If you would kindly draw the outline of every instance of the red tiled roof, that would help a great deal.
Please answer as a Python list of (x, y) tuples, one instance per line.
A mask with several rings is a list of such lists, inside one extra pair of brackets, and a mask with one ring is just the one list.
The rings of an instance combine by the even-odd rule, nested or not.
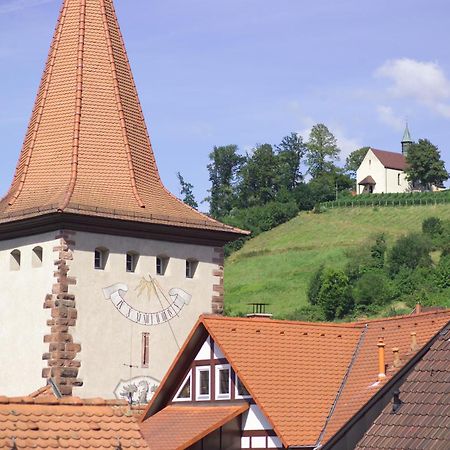
[(386, 168), (390, 168), (392, 169), (404, 171), (407, 167), (406, 160), (405, 156), (402, 154), (388, 151), (380, 150), (375, 149), (371, 148), (372, 151), (375, 155)]
[(119, 443), (123, 449), (149, 449), (141, 435), (135, 418), (128, 413), (128, 407), (126, 402), (99, 400), (101, 399), (83, 400), (73, 397), (58, 399), (50, 397), (18, 397), (14, 398), (0, 397), (0, 448), (8, 449), (13, 447), (14, 442), (18, 450), (27, 449), (40, 449), (63, 448), (76, 449), (80, 448), (111, 449), (118, 447)]
[(91, 216), (100, 216), (176, 226), (224, 231), (238, 235), (243, 231), (220, 223), (190, 208), (167, 191), (161, 182), (115, 12), (112, 0), (64, 0), (29, 126), (13, 180), (7, 195), (0, 202), (0, 222), (8, 222), (54, 212), (74, 213)]
[(393, 354), (390, 348), (399, 347), (402, 364), (410, 360), (420, 348), (411, 350), (411, 332), (416, 332), (419, 348), (423, 347), (450, 319), (450, 310), (445, 310), (393, 318), (345, 324), (333, 324), (281, 321), (267, 319), (233, 318), (214, 316), (202, 316), (155, 394), (144, 415), (144, 423), (152, 421), (155, 413), (163, 408), (174, 393), (175, 386), (166, 386), (166, 380), (174, 380), (170, 373), (186, 362), (186, 354), (194, 345), (189, 339), (204, 339), (204, 334), (197, 332), (202, 328), (213, 338), (271, 424), (274, 430), (285, 446), (301, 446), (312, 447), (326, 443), (385, 384), (378, 382), (378, 339), (383, 336), (386, 347), (387, 381), (397, 372), (393, 368)]
[(182, 450), (197, 442), (204, 437), (247, 410), (250, 406), (245, 402), (244, 404), (219, 406), (200, 406), (170, 405), (152, 417), (152, 420), (141, 423), (141, 432), (149, 445), (150, 450)]
[(448, 450), (450, 446), (450, 329), (447, 327), (407, 378), (400, 389), (400, 399), (402, 403), (394, 413), (392, 402), (388, 404), (357, 446), (357, 450), (386, 449), (409, 450), (431, 449), (438, 450)]

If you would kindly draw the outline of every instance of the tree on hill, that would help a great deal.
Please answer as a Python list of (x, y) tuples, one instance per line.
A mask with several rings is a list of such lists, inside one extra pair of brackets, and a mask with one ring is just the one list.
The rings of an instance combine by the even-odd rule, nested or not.
[(360, 166), (370, 147), (362, 147), (352, 152), (346, 159), (345, 167), (344, 168), (347, 173), (354, 179), (356, 179), (356, 172), (359, 167)]
[(414, 143), (410, 145), (406, 158), (408, 166), (406, 172), (408, 180), (415, 184), (419, 184), (422, 188), (430, 190), (432, 185), (440, 186), (449, 178), (449, 174), (445, 168), (444, 161), (441, 159), (439, 149), (427, 139), (419, 139), (418, 143)]
[(212, 217), (219, 218), (228, 214), (235, 205), (236, 201), (235, 194), (235, 186), (237, 174), (245, 158), (238, 154), (238, 147), (234, 145), (215, 147), (209, 156), (210, 162), (207, 167), (209, 172), (209, 178), (211, 182), (210, 196), (206, 199), (210, 204), (210, 213)]
[(289, 135), (284, 137), (280, 144), (276, 148), (278, 152), (279, 168), (279, 181), (280, 185), (285, 187), (289, 191), (294, 190), (299, 184), (303, 180), (303, 176), (301, 172), (301, 164), (307, 150), (307, 146), (303, 141), (303, 137), (296, 133), (292, 133)]
[(309, 168), (309, 172), (313, 179), (331, 170), (334, 166), (334, 162), (337, 161), (340, 150), (337, 145), (337, 141), (335, 137), (324, 124), (315, 124), (312, 128), (307, 146), (307, 164)]
[(277, 181), (278, 179), (278, 161), (275, 152), (270, 144), (257, 145), (252, 154), (248, 156), (239, 173), (240, 180), (238, 188), (239, 190), (239, 207), (245, 207), (263, 205), (275, 199), (278, 189)]
[(193, 208), (198, 209), (198, 204), (195, 199), (195, 197), (193, 193), (193, 185), (185, 180), (183, 176), (178, 171), (177, 175), (180, 185), (180, 192), (183, 197), (182, 199), (184, 203), (192, 207)]

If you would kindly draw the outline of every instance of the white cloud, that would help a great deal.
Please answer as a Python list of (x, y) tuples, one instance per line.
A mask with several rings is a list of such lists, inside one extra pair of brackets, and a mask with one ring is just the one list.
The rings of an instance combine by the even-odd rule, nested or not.
[(29, 7), (32, 7), (48, 3), (54, 2), (56, 0), (10, 0), (0, 6), (0, 14), (4, 14), (17, 11), (22, 10)]
[(376, 70), (376, 76), (390, 79), (392, 83), (387, 92), (394, 98), (409, 98), (427, 107), (436, 113), (445, 117), (450, 118), (450, 83), (443, 70), (437, 63), (429, 62), (424, 62), (406, 58), (389, 60)]
[(398, 131), (403, 131), (406, 121), (407, 120), (403, 119), (396, 114), (391, 107), (381, 105), (377, 107), (378, 116), (380, 120), (394, 129)]

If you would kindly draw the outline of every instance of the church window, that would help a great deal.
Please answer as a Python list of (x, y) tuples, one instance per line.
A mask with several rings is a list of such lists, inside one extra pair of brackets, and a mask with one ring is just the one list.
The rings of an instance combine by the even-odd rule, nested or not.
[(99, 270), (103, 270), (105, 269), (108, 256), (109, 253), (107, 249), (103, 248), (96, 248), (94, 254), (94, 268)]
[(398, 184), (400, 187), (401, 183), (401, 174), (398, 174)]
[(128, 252), (126, 255), (126, 271), (129, 272), (135, 272), (136, 270), (137, 265), (139, 257), (138, 253), (132, 252)]
[(210, 400), (210, 367), (202, 366), (204, 367), (196, 367), (196, 400)]
[(198, 261), (192, 260), (186, 260), (186, 278), (194, 278), (195, 273), (198, 265)]
[(14, 250), (10, 253), (10, 270), (12, 271), (16, 271), (20, 270), (21, 260), (21, 253), (18, 249)]
[(156, 271), (157, 275), (161, 275), (161, 276), (165, 275), (166, 270), (168, 265), (169, 258), (162, 256), (158, 256), (156, 259)]
[(146, 332), (145, 332), (143, 333), (142, 334), (142, 356), (141, 367), (144, 368), (148, 368), (149, 366), (149, 355), (150, 337), (150, 333)]
[(216, 384), (215, 382), (216, 390), (216, 399), (230, 399), (231, 374), (231, 370), (229, 365), (216, 365), (215, 368)]
[(40, 267), (42, 266), (43, 258), (43, 248), (39, 246), (36, 247), (32, 249), (32, 267), (35, 268)]
[(175, 396), (174, 401), (188, 401), (192, 400), (192, 379), (190, 371), (189, 373), (183, 382), (179, 390)]
[(236, 374), (236, 384), (235, 382), (236, 390), (235, 397), (238, 398), (246, 398), (250, 397), (250, 395), (248, 391), (240, 380)]

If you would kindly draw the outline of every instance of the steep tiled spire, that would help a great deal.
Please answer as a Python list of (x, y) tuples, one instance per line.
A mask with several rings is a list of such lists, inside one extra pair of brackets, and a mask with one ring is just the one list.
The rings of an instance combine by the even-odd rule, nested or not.
[(0, 222), (9, 222), (39, 214), (59, 212), (122, 218), (177, 226), (223, 230), (240, 233), (239, 231), (221, 224), (186, 206), (167, 191), (162, 184), (158, 172), (121, 34), (111, 0), (64, 0), (33, 112), (13, 181), (7, 194), (0, 202)]

